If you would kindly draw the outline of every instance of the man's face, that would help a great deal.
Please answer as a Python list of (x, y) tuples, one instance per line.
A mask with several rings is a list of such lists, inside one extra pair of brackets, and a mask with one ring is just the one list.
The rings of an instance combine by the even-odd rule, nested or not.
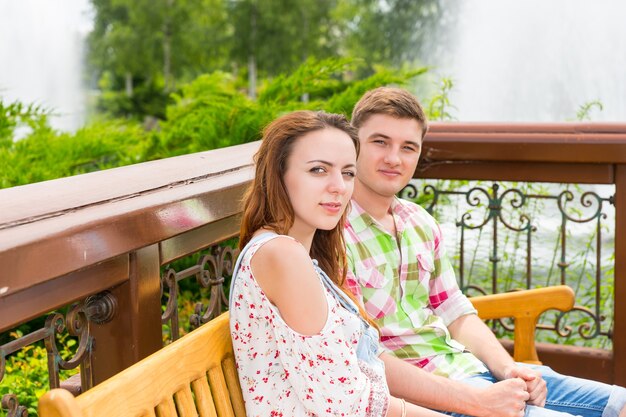
[(360, 152), (357, 163), (357, 180), (360, 185), (361, 192), (368, 192), (385, 197), (392, 197), (408, 184), (416, 168), (421, 151), (423, 127), (414, 119), (398, 118), (383, 114), (376, 114), (368, 118), (359, 129)]

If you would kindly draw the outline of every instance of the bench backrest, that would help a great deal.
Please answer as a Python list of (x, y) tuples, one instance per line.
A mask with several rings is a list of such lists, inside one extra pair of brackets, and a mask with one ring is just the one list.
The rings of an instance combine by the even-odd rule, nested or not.
[(220, 316), (116, 375), (75, 398), (67, 391), (60, 389), (51, 390), (40, 399), (39, 412), (41, 417), (81, 417), (118, 416), (137, 417), (141, 416), (170, 417), (178, 416), (223, 417), (245, 417), (245, 409), (234, 360), (227, 313)]

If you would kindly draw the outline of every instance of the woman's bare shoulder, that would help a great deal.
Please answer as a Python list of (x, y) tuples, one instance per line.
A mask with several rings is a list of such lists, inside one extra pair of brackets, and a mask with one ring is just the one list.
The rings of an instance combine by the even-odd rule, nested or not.
[(305, 248), (294, 239), (285, 236), (275, 238), (267, 242), (260, 248), (251, 260), (251, 266), (254, 277), (271, 303), (277, 307), (287, 325), (300, 334), (311, 335), (319, 333), (326, 322), (328, 308), (322, 284), (314, 268), (310, 257)]

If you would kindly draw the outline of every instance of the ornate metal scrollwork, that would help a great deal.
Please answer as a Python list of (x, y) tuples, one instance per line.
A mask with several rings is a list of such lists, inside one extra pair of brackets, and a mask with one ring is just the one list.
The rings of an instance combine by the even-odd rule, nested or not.
[(2, 398), (1, 402), (2, 408), (7, 410), (6, 417), (28, 417), (28, 412), (25, 406), (20, 405), (16, 395), (12, 394), (5, 394)]
[(411, 200), (416, 199), (418, 195), (418, 191), (417, 188), (414, 184), (410, 183), (409, 183), (401, 190), (399, 194), (400, 198), (408, 199)]
[[(519, 226), (515, 226), (506, 221), (500, 206), (498, 214), (499, 219), (505, 227), (506, 227), (510, 230), (519, 232), (526, 231), (536, 231), (536, 227), (532, 225), (530, 217), (525, 213), (519, 214)], [(508, 200), (506, 199), (510, 199), (510, 204), (512, 208), (519, 209), (525, 206), (529, 197), (518, 189), (509, 189), (502, 193), (500, 199), (501, 203)]]
[[(85, 302), (76, 303), (69, 307), (67, 313), (53, 312), (46, 319), (44, 327), (30, 333), (12, 341), (0, 347), (0, 382), (3, 378), (6, 368), (6, 356), (34, 343), (43, 341), (47, 354), (48, 379), (50, 388), (58, 388), (60, 384), (60, 370), (70, 370), (81, 366), (81, 380), (83, 390), (91, 387), (92, 380), (91, 375), (90, 356), (93, 346), (93, 338), (90, 333), (89, 320), (90, 315), (100, 322), (115, 313), (115, 299), (107, 292), (88, 298)], [(26, 417), (28, 413), (26, 408), (20, 405), (16, 396), (12, 394), (7, 394), (2, 397), (2, 407), (8, 410), (7, 417)], [(63, 358), (57, 344), (57, 336), (66, 331), (70, 336), (78, 338), (78, 346), (70, 358)]]
[[(45, 344), (48, 355), (48, 364), (50, 387), (57, 388), (60, 386), (59, 375), (59, 369), (67, 370), (77, 368), (79, 365), (87, 363), (88, 356), (91, 352), (93, 344), (93, 339), (89, 331), (89, 322), (85, 309), (85, 303), (79, 303), (71, 306), (65, 318), (61, 313), (51, 314), (46, 320), (45, 328), (49, 331), (45, 340)], [(71, 336), (79, 337), (79, 345), (73, 357), (64, 360), (59, 352), (56, 340), (56, 335), (65, 331), (65, 328)], [(83, 368), (83, 373), (90, 373), (90, 367)], [(90, 375), (85, 375), (86, 380), (91, 380)]]
[(213, 246), (209, 254), (204, 255), (199, 258), (197, 264), (178, 272), (170, 268), (164, 273), (161, 282), (162, 296), (167, 287), (168, 298), (165, 310), (162, 316), (162, 324), (170, 323), (172, 340), (180, 338), (178, 305), (179, 289), (178, 283), (185, 278), (195, 277), (200, 287), (210, 290), (209, 301), (206, 306), (201, 302), (196, 303), (194, 312), (189, 318), (191, 328), (195, 328), (217, 316), (228, 307), (228, 302), (223, 285), (225, 281), (224, 277), (232, 274), (234, 265), (238, 250), (225, 246)]
[(103, 324), (108, 322), (113, 319), (117, 311), (117, 299), (108, 290), (86, 298), (84, 310), (89, 321), (98, 324)]
[[(196, 276), (198, 282), (205, 288), (210, 288), (210, 299), (205, 311), (204, 304), (200, 302), (195, 305), (195, 313), (190, 318), (191, 325), (195, 328), (218, 316), (228, 305), (228, 300), (225, 293), (223, 285), (225, 275), (232, 276), (236, 258), (238, 254), (238, 250), (227, 246), (223, 247), (218, 246), (214, 248), (213, 255), (206, 255), (199, 260), (199, 264), (203, 266)], [(211, 269), (215, 273), (211, 276)], [(207, 268), (209, 264), (212, 268)]]
[(582, 194), (580, 198), (580, 202), (583, 207), (588, 208), (597, 204), (597, 209), (592, 214), (585, 218), (581, 216), (575, 217), (568, 213), (567, 208), (568, 203), (574, 201), (574, 196), (572, 192), (568, 190), (564, 190), (557, 198), (558, 207), (563, 217), (570, 221), (578, 223), (586, 223), (598, 218), (601, 214), (603, 202), (604, 201), (610, 202), (610, 198), (602, 198), (597, 193), (589, 191)]
[[(582, 191), (578, 200), (578, 207), (572, 206), (576, 201), (575, 194), (568, 187), (563, 191), (551, 194), (543, 189), (536, 194), (525, 191), (533, 188), (524, 187), (518, 188), (514, 187), (504, 188), (496, 182), (489, 187), (477, 185), (464, 190), (451, 189), (447, 190), (425, 183), (421, 196), (433, 196), (421, 202), (431, 214), (443, 196), (457, 196), (461, 198), (458, 202), (463, 209), (457, 214), (455, 222), (460, 231), (458, 277), (463, 291), (475, 294), (486, 294), (490, 292), (497, 292), (501, 259), (502, 254), (506, 247), (500, 241), (511, 232), (517, 236), (524, 236), (526, 257), (525, 288), (532, 288), (532, 267), (533, 233), (538, 231), (532, 215), (540, 201), (553, 202), (555, 211), (560, 220), (559, 235), (551, 264), (560, 269), (561, 283), (566, 284), (572, 277), (571, 269), (574, 259), (567, 254), (568, 239), (572, 239), (566, 225), (571, 222), (578, 224), (595, 222), (594, 233), (588, 245), (595, 239), (595, 308), (589, 308), (578, 305), (569, 312), (556, 315), (553, 324), (540, 324), (538, 328), (555, 332), (559, 337), (569, 337), (575, 333), (585, 341), (601, 335), (611, 339), (611, 329), (602, 329), (602, 325), (605, 321), (605, 315), (601, 313), (601, 302), (600, 291), (602, 271), (600, 266), (602, 262), (602, 221), (608, 218), (603, 211), (607, 204), (614, 204), (614, 195), (606, 198), (593, 191)], [(482, 285), (488, 282), (473, 283), (465, 277), (466, 245), (469, 230), (477, 230), (479, 241), (483, 230), (490, 230), (491, 246), (488, 257), (484, 257), (491, 265), (491, 291), (487, 291)], [(404, 198), (417, 199), (419, 193), (417, 184), (410, 184), (399, 195)], [(589, 319), (579, 321), (574, 325), (566, 324), (568, 318), (575, 314), (581, 314)], [(499, 324), (505, 330), (514, 330), (511, 322), (499, 320)], [(474, 265), (473, 259), (469, 270), (471, 276)], [(474, 245), (474, 254), (479, 253)], [(520, 238), (514, 237), (515, 243)], [(508, 253), (509, 259), (513, 255)]]
[(179, 338), (178, 303), (178, 283), (176, 270), (169, 268), (161, 280), (161, 295), (163, 297), (164, 289), (167, 285), (168, 293), (168, 298), (166, 306), (161, 318), (163, 324), (167, 324), (169, 321), (171, 330), (172, 340), (176, 340)]

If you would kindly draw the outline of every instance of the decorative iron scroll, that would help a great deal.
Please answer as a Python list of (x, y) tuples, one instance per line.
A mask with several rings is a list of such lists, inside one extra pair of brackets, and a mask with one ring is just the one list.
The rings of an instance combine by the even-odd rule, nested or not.
[(28, 412), (25, 406), (20, 405), (16, 395), (12, 394), (7, 394), (2, 397), (1, 404), (2, 408), (7, 410), (6, 417), (28, 417)]
[[(60, 375), (60, 370), (70, 370), (80, 367), (81, 386), (84, 391), (93, 385), (91, 366), (91, 353), (93, 348), (94, 340), (90, 332), (90, 322), (103, 323), (109, 320), (115, 313), (116, 301), (109, 292), (105, 292), (97, 295), (88, 297), (84, 302), (76, 303), (70, 306), (66, 314), (53, 312), (46, 318), (44, 327), (9, 342), (0, 346), (0, 383), (4, 377), (7, 367), (7, 357), (13, 353), (43, 340), (47, 356), (48, 379), (50, 388), (57, 388), (61, 386)], [(2, 397), (2, 408), (7, 410), (7, 417), (26, 417), (28, 412), (25, 406), (20, 405), (17, 397), (13, 394), (7, 394)], [(67, 331), (68, 335), (78, 338), (78, 346), (71, 358), (64, 359), (59, 350), (57, 343), (57, 337)]]
[[(580, 190), (580, 186), (566, 185), (564, 190), (550, 195), (545, 189), (535, 190), (549, 187), (530, 184), (519, 187), (508, 187), (497, 182), (488, 187), (478, 183), (463, 190), (441, 188), (442, 180), (434, 184), (423, 184), (421, 195), (416, 183), (411, 183), (400, 193), (400, 197), (420, 202), (431, 214), (438, 210), (457, 210), (456, 218), (458, 262), (455, 266), (460, 287), (466, 294), (484, 294), (500, 292), (502, 278), (499, 266), (503, 256), (512, 256), (503, 247), (501, 240), (506, 235), (516, 234), (517, 247), (524, 246), (525, 267), (523, 273), (516, 272), (517, 276), (523, 276), (523, 280), (518, 280), (519, 287), (504, 290), (512, 290), (540, 285), (552, 285), (549, 281), (538, 284), (533, 269), (538, 219), (544, 210), (538, 208), (551, 204), (545, 209), (554, 211), (553, 220), (558, 229), (558, 237), (555, 244), (553, 260), (549, 271), (551, 276), (552, 268), (558, 268), (558, 284), (570, 284), (577, 293), (577, 304), (570, 312), (554, 314), (554, 324), (540, 323), (538, 329), (550, 330), (560, 337), (567, 338), (575, 334), (583, 340), (590, 340), (602, 335), (611, 340), (611, 324), (606, 328), (601, 327), (608, 315), (601, 311), (602, 297), (603, 227), (603, 222), (608, 218), (605, 209), (610, 205), (614, 205), (614, 196), (603, 197), (594, 191)], [(573, 247), (572, 229), (567, 226), (589, 224), (592, 229), (591, 238), (588, 242), (583, 266), (587, 266), (587, 255), (595, 252), (595, 268), (593, 280), (593, 296), (584, 299), (577, 287), (572, 276), (585, 273), (572, 268), (572, 263), (574, 256), (567, 252)], [(490, 235), (489, 254), (479, 261), (486, 260), (490, 274), (489, 289), (468, 279), (476, 260), (478, 248), (469, 248), (468, 233), (473, 231), (480, 237), (483, 232)], [(506, 331), (513, 331), (511, 320), (499, 320), (498, 324)], [(568, 324), (573, 315), (581, 317), (575, 325)], [(571, 187), (575, 187), (580, 196), (577, 200)], [(468, 260), (469, 251), (473, 251), (474, 258)], [(584, 307), (592, 304), (592, 308)]]
[(164, 313), (162, 315), (162, 324), (169, 324), (171, 331), (171, 339), (176, 341), (180, 336), (179, 321), (179, 299), (180, 295), (179, 282), (185, 278), (194, 277), (201, 288), (210, 290), (208, 305), (205, 306), (202, 302), (196, 303), (194, 311), (189, 318), (190, 328), (196, 328), (216, 317), (228, 308), (228, 300), (224, 287), (225, 277), (232, 275), (235, 261), (239, 251), (229, 246), (215, 246), (210, 249), (210, 253), (202, 256), (198, 260), (197, 264), (178, 272), (168, 267), (162, 277), (162, 294), (167, 288), (167, 301)]

